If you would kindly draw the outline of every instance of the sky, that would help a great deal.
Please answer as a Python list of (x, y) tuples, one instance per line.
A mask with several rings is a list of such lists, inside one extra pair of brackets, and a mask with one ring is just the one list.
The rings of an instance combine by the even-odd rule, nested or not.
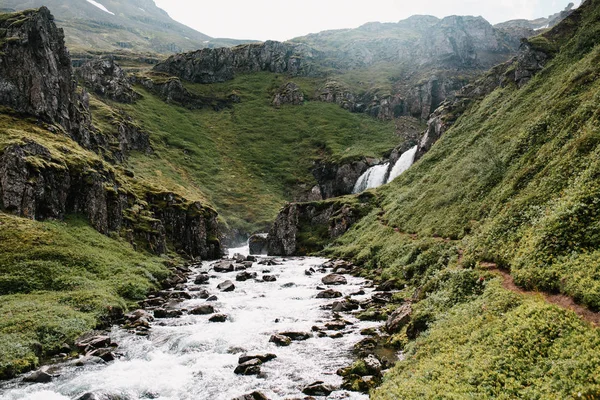
[(355, 28), (367, 22), (395, 22), (416, 14), (425, 14), (440, 17), (451, 15), (467, 15), (482, 16), (493, 24), (513, 19), (533, 19), (550, 15), (565, 8), (570, 1), (578, 5), (580, 0), (390, 0), (357, 1), (353, 0), (230, 0), (155, 0), (157, 5), (167, 11), (172, 18), (212, 37), (263, 40), (269, 39), (283, 41), (295, 37), (330, 29)]

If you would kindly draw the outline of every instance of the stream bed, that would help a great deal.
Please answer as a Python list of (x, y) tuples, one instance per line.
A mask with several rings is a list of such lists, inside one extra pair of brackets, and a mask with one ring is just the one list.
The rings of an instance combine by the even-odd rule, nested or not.
[[(332, 271), (318, 270), (327, 259), (310, 257), (286, 259), (259, 257), (260, 260), (274, 260), (278, 265), (261, 265), (256, 262), (245, 271), (250, 273), (257, 272), (257, 279), (236, 282), (236, 272), (218, 273), (213, 270), (214, 262), (203, 262), (201, 267), (193, 270), (185, 286), (192, 298), (179, 302), (175, 307), (188, 311), (202, 305), (211, 304), (217, 313), (228, 315), (226, 322), (209, 322), (210, 315), (193, 315), (184, 311), (182, 317), (153, 320), (149, 336), (139, 336), (119, 327), (113, 327), (110, 337), (120, 346), (115, 350), (123, 356), (107, 364), (81, 366), (57, 366), (53, 382), (42, 384), (27, 384), (18, 379), (0, 384), (0, 398), (8, 400), (24, 399), (37, 400), (75, 400), (87, 393), (97, 394), (92, 398), (116, 400), (156, 399), (167, 400), (230, 399), (259, 390), (270, 399), (287, 399), (304, 398), (303, 388), (318, 380), (339, 388), (341, 380), (335, 371), (352, 363), (352, 347), (363, 338), (360, 333), (362, 329), (375, 327), (378, 323), (357, 321), (350, 313), (340, 313), (341, 317), (352, 324), (336, 332), (324, 330), (321, 337), (315, 334), (307, 340), (293, 341), (290, 346), (280, 347), (269, 341), (272, 335), (283, 331), (310, 332), (313, 326), (323, 326), (334, 319), (334, 312), (325, 307), (337, 299), (315, 298), (322, 289), (333, 288), (345, 296), (364, 290), (365, 294), (352, 296), (357, 300), (367, 299), (373, 291), (363, 279), (345, 275), (348, 284), (326, 287), (320, 280)], [(239, 358), (243, 353), (252, 354), (273, 353), (278, 357), (261, 365), (261, 374), (247, 376), (234, 374)], [(207, 271), (211, 278), (202, 288), (217, 296), (218, 300), (210, 302), (197, 297), (198, 287), (194, 282), (196, 275)], [(327, 399), (368, 399), (368, 395), (336, 389)], [(232, 292), (221, 292), (216, 285), (230, 279), (236, 287)], [(229, 250), (231, 255), (235, 253), (248, 254), (248, 247)], [(274, 276), (276, 281), (266, 282), (261, 279), (266, 274)], [(330, 338), (337, 332), (344, 333), (340, 338)], [(311, 275), (305, 274), (311, 268), (316, 271)]]

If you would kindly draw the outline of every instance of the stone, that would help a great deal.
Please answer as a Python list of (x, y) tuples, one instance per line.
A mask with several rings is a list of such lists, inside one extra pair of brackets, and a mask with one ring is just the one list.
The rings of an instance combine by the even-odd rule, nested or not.
[(263, 393), (255, 391), (249, 394), (244, 395), (233, 398), (232, 400), (269, 400)]
[(24, 377), (23, 380), (24, 382), (37, 383), (48, 383), (52, 381), (53, 377), (49, 374), (41, 370), (38, 370)]
[(397, 289), (397, 284), (398, 286), (397, 280), (394, 279), (390, 279), (377, 286), (375, 290), (378, 291), (389, 292), (393, 290)]
[(346, 279), (343, 275), (334, 274), (330, 274), (322, 278), (322, 283), (326, 285), (340, 285), (347, 284), (347, 280)]
[(112, 351), (112, 348), (100, 348), (102, 349), (97, 349), (85, 355), (87, 356), (94, 357), (98, 357), (105, 361), (106, 362), (110, 362), (115, 360), (116, 359), (115, 355)]
[(341, 330), (345, 329), (346, 325), (346, 322), (341, 320), (337, 320), (335, 321), (327, 322), (325, 325), (325, 327), (329, 330)]
[(318, 293), (316, 297), (319, 298), (329, 299), (342, 297), (342, 293), (333, 289), (328, 289)]
[(233, 272), (237, 269), (236, 268), (233, 262), (226, 260), (228, 261), (222, 261), (217, 263), (213, 266), (214, 272), (225, 273)]
[(190, 314), (195, 315), (205, 315), (214, 313), (215, 311), (213, 306), (205, 304), (195, 308), (190, 311)]
[(275, 334), (270, 337), (269, 342), (275, 343), (278, 346), (288, 346), (290, 345), (292, 341), (289, 337), (279, 334)]
[(201, 274), (197, 276), (194, 281), (195, 284), (206, 284), (209, 282), (210, 278), (208, 274)]
[(242, 272), (241, 272), (236, 275), (236, 281), (244, 281), (258, 277), (256, 273), (251, 273), (244, 271)]
[(244, 362), (240, 364), (235, 368), (234, 373), (241, 375), (258, 375), (260, 372), (260, 366), (262, 363), (262, 361), (256, 358)]
[(91, 60), (85, 63), (77, 70), (77, 74), (82, 80), (85, 86), (92, 92), (115, 101), (123, 103), (133, 103), (141, 97), (138, 93), (134, 91), (126, 74), (111, 57), (106, 59), (97, 59)]
[(209, 319), (210, 322), (220, 322), (218, 323), (226, 322), (228, 318), (228, 315), (224, 314), (216, 314), (212, 316)]
[(340, 300), (342, 301), (337, 301), (332, 304), (332, 311), (337, 312), (347, 312), (355, 310), (357, 310), (359, 307), (358, 303), (353, 301), (347, 300)]
[(282, 106), (283, 104), (298, 105), (302, 105), (304, 102), (304, 95), (301, 89), (298, 85), (293, 82), (288, 82), (280, 87), (276, 92), (273, 98), (272, 102), (273, 106), (278, 107)]
[(155, 310), (154, 311), (154, 317), (159, 319), (166, 318), (176, 318), (184, 314), (183, 313), (182, 311), (177, 309), (175, 310), (161, 309), (157, 309)]
[(266, 234), (257, 234), (250, 236), (248, 241), (250, 254), (255, 255), (266, 255), (268, 251), (268, 242)]
[(236, 290), (235, 289), (235, 285), (230, 280), (226, 280), (218, 285), (217, 287), (220, 291), (224, 292), (228, 292)]
[(398, 308), (393, 312), (389, 316), (385, 324), (385, 328), (387, 332), (392, 334), (398, 332), (410, 321), (412, 313), (412, 308), (410, 304), (406, 303)]
[(273, 275), (263, 275), (262, 280), (265, 282), (273, 282), (277, 281), (277, 278)]
[(265, 363), (274, 359), (278, 357), (276, 355), (271, 353), (266, 353), (268, 354), (260, 355), (249, 355), (245, 354), (240, 356), (237, 363), (242, 364), (253, 359), (258, 359), (263, 363)]
[(306, 340), (312, 337), (312, 334), (311, 334), (307, 332), (285, 331), (287, 332), (280, 332), (279, 335), (285, 336), (291, 339), (291, 340), (300, 341)]
[(218, 301), (218, 297), (216, 295), (212, 295), (206, 299), (206, 301), (211, 302)]
[(331, 386), (326, 384), (322, 381), (317, 381), (303, 388), (302, 393), (311, 396), (327, 396), (331, 394), (335, 389)]

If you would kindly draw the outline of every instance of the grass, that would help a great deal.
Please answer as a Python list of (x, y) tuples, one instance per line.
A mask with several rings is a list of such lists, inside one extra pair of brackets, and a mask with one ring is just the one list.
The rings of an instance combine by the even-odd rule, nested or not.
[(600, 101), (600, 35), (600, 4), (590, 1), (582, 6), (579, 27), (572, 27), (572, 20), (532, 42), (555, 53), (555, 58), (521, 90), (514, 85), (501, 88), (472, 106), (424, 157), (397, 180), (375, 191), (379, 206), (361, 220), (353, 228), (323, 251), (327, 255), (349, 258), (363, 266), (363, 274), (381, 280), (393, 278), (405, 286), (405, 297), (413, 299), (413, 320), (423, 324), (420, 336), (408, 339), (406, 330), (392, 341), (405, 351), (405, 357), (385, 378), (383, 385), (372, 393), (373, 399), (468, 398), (591, 399), (600, 397), (600, 340), (599, 331), (570, 311), (547, 304), (541, 296), (519, 295), (502, 289), (500, 280), (476, 268), (481, 261), (491, 261), (511, 271), (516, 283), (524, 288), (565, 294), (593, 310), (600, 310), (600, 226), (597, 219), (600, 212), (600, 138), (598, 105)]
[[(217, 208), (229, 227), (247, 232), (265, 229), (274, 218), (282, 205), (316, 184), (311, 172), (315, 160), (324, 159), (341, 162), (366, 156), (380, 157), (402, 141), (394, 132), (393, 122), (378, 121), (363, 115), (350, 113), (333, 104), (309, 101), (300, 106), (271, 107), (273, 92), (287, 81), (286, 76), (267, 73), (238, 76), (235, 80), (221, 84), (205, 85), (186, 85), (189, 90), (202, 96), (226, 97), (233, 93), (241, 97), (242, 102), (222, 111), (204, 110), (190, 110), (165, 103), (142, 89), (137, 88), (145, 97), (136, 104), (124, 107), (150, 134), (156, 152), (155, 156), (135, 155), (130, 159), (130, 166), (141, 178), (169, 187), (181, 186), (200, 188)], [(319, 81), (308, 78), (293, 79), (302, 89), (310, 101)]]
[(71, 343), (76, 337), (98, 325), (118, 309), (125, 310), (135, 306), (135, 301), (143, 299), (146, 293), (170, 274), (165, 265), (166, 259), (135, 251), (131, 244), (117, 237), (107, 237), (97, 232), (83, 219), (72, 215), (63, 222), (55, 221), (39, 222), (0, 213), (0, 312), (4, 316), (0, 322), (0, 376), (5, 378), (33, 368), (45, 357), (58, 353), (64, 343)]

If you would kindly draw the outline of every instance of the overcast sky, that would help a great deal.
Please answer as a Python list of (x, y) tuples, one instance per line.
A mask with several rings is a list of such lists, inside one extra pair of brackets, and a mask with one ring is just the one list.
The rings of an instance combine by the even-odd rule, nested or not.
[[(480, 15), (493, 23), (520, 18), (531, 19), (547, 16), (565, 8), (570, 1), (566, 0), (380, 0), (363, 1), (349, 0), (295, 0), (290, 1), (272, 0), (155, 0), (156, 4), (168, 12), (172, 18), (212, 37), (265, 40), (270, 39), (282, 41), (295, 37), (330, 29), (354, 28), (371, 21), (396, 22), (415, 14), (426, 14), (441, 17), (452, 15)], [(577, 6), (580, 0), (572, 0)]]

